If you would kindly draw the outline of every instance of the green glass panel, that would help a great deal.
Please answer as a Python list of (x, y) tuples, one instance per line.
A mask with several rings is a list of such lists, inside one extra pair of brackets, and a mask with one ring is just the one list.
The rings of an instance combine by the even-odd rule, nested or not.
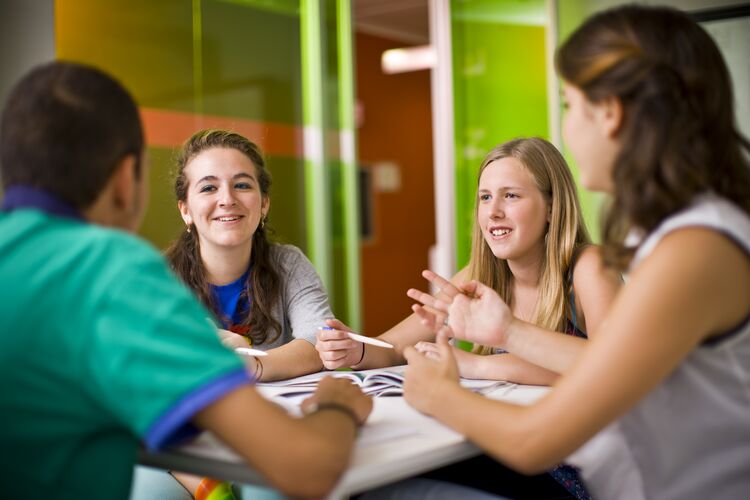
[(339, 119), (339, 103), (340, 87), (338, 33), (337, 29), (338, 17), (335, 0), (323, 0), (322, 5), (323, 40), (324, 96), (325, 100), (324, 127), (326, 135), (329, 139), (326, 143), (326, 165), (328, 174), (329, 212), (331, 218), (329, 227), (331, 232), (329, 236), (331, 257), (332, 303), (338, 316), (349, 321), (349, 312), (346, 298), (347, 282), (346, 255), (344, 232), (345, 203), (342, 190), (343, 174), (343, 166), (340, 160)]
[(457, 264), (460, 269), (468, 262), (471, 242), (470, 237), (474, 221), (473, 211), (478, 169), (485, 154), (497, 144), (521, 136), (535, 136), (548, 137), (548, 130), (545, 52), (545, 7), (543, 1), (468, 1), (452, 2), (452, 28), (456, 157), (456, 236)]
[(224, 1), (210, 0), (202, 3), (202, 46), (204, 103), (204, 112), (211, 115), (234, 116), (248, 119), (293, 125), (301, 123), (301, 90), (299, 18), (256, 8), (242, 3), (229, 3)]
[[(229, 2), (222, 0), (204, 0), (202, 4), (202, 35), (201, 39), (202, 63), (203, 112), (208, 115), (231, 117), (284, 126), (297, 130), (302, 122), (302, 108), (300, 36), (300, 21), (298, 15), (298, 1), (294, 12), (289, 1), (284, 4), (287, 8), (271, 9), (256, 2)], [(305, 222), (305, 197), (303, 160), (296, 156), (296, 141), (285, 145), (282, 154), (267, 154), (267, 165), (272, 175), (272, 204), (269, 219), (277, 239), (307, 250), (307, 234)]]
[[(102, 68), (117, 77), (132, 93), (142, 108), (182, 112), (192, 132), (200, 127), (199, 115), (235, 119), (241, 124), (253, 123), (268, 124), (286, 130), (285, 143), (274, 137), (265, 137), (276, 144), (275, 152), (266, 155), (273, 178), (271, 223), (280, 240), (306, 248), (304, 173), (296, 139), (301, 123), (301, 102), (299, 2), (236, 2), (217, 0), (104, 0), (79, 0), (75, 2), (59, 0), (56, 4), (56, 42), (58, 58), (79, 61)], [(149, 149), (152, 181), (150, 206), (140, 233), (160, 248), (164, 248), (178, 232), (181, 222), (177, 213), (170, 175), (172, 168), (172, 148), (161, 147)], [(174, 147), (187, 138), (187, 134), (174, 142)]]
[[(152, 128), (156, 122), (160, 144), (149, 144), (151, 195), (141, 234), (162, 250), (175, 238), (183, 226), (176, 207), (172, 184), (174, 150), (191, 133), (217, 120), (225, 127), (259, 131), (262, 136), (248, 138), (267, 144), (265, 154), (273, 179), (270, 225), (278, 241), (297, 245), (313, 257), (309, 241), (326, 241), (326, 260), (336, 263), (330, 273), (331, 302), (338, 316), (357, 324), (358, 318), (349, 318), (348, 304), (355, 303), (347, 292), (358, 300), (359, 290), (352, 290), (351, 269), (351, 249), (360, 250), (345, 237), (346, 210), (358, 210), (344, 193), (344, 178), (339, 150), (341, 79), (346, 77), (351, 88), (351, 65), (340, 66), (338, 40), (351, 41), (351, 33), (341, 33), (335, 0), (317, 0), (320, 23), (315, 42), (303, 40), (301, 0), (56, 0), (55, 5), (55, 30), (57, 57), (92, 64), (114, 75), (132, 92)], [(307, 151), (301, 151), (302, 127), (308, 118), (303, 110), (303, 103), (317, 110), (314, 119), (324, 134), (324, 183), (306, 174)], [(319, 50), (307, 51), (307, 57), (313, 56), (322, 87), (303, 96), (304, 49), (319, 45)], [(186, 137), (160, 133), (172, 128)], [(306, 215), (324, 213), (325, 221)], [(325, 204), (322, 212), (315, 204)]]
[[(563, 143), (563, 153), (572, 171), (577, 184), (580, 202), (586, 224), (592, 238), (596, 242), (600, 242), (600, 211), (605, 196), (601, 193), (592, 192), (585, 189), (580, 183), (580, 171), (578, 166), (567, 147)], [(576, 29), (591, 12), (591, 7), (583, 2), (558, 2), (558, 46)], [(564, 117), (564, 109), (559, 116)]]
[(140, 106), (163, 108), (193, 112), (192, 6), (190, 0), (166, 0), (158, 2), (147, 0), (81, 0), (73, 1), (57, 0), (55, 7), (56, 50), (58, 58), (83, 62), (102, 68), (117, 77), (134, 95)]
[(152, 194), (139, 234), (161, 249), (167, 248), (178, 236), (185, 225), (178, 212), (176, 200), (173, 194), (173, 183), (172, 166), (173, 150), (166, 148), (149, 147), (148, 152), (150, 193)]

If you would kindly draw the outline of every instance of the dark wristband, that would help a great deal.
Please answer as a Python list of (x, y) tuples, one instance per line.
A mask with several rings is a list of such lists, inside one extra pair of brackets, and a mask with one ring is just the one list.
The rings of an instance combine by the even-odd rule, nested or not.
[(362, 363), (363, 360), (365, 355), (365, 350), (366, 344), (364, 343), (362, 343), (362, 353), (359, 361), (352, 366), (357, 366)]
[(338, 403), (330, 402), (317, 404), (308, 411), (307, 414), (311, 414), (326, 410), (330, 410), (337, 411), (348, 416), (358, 429), (362, 424), (356, 414), (352, 409), (347, 406)]

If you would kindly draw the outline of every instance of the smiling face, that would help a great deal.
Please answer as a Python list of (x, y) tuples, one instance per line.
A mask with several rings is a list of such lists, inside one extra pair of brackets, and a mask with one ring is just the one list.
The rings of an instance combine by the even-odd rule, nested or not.
[(478, 191), (477, 221), (485, 240), (495, 257), (511, 261), (522, 261), (539, 259), (543, 250), (550, 210), (550, 205), (538, 188), (531, 174), (518, 159), (510, 156), (493, 161), (485, 167), (480, 177)]
[(236, 149), (218, 147), (204, 150), (189, 161), (184, 170), (188, 183), (186, 200), (177, 202), (183, 220), (188, 226), (193, 225), (198, 234), (201, 250), (205, 250), (209, 245), (213, 250), (245, 246), (250, 250), (252, 246), (252, 238), (261, 220), (269, 209), (269, 199), (261, 194), (256, 167), (248, 157)]

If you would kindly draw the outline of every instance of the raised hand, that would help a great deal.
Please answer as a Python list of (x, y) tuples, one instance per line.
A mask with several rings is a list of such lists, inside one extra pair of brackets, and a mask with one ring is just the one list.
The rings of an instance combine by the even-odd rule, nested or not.
[(438, 334), (435, 353), (428, 358), (413, 347), (407, 347), (404, 351), (404, 355), (408, 362), (407, 368), (405, 373), (404, 396), (408, 403), (423, 413), (432, 414), (434, 406), (440, 400), (446, 385), (459, 383), (458, 368), (451, 347), (448, 342), (447, 332), (440, 330)]
[[(475, 363), (480, 356), (463, 350), (452, 345), (451, 351), (456, 361), (460, 376), (468, 378), (474, 378), (475, 370), (474, 371)], [(440, 361), (440, 349), (437, 343), (421, 341), (414, 346), (416, 350), (428, 358), (433, 360)]]
[(457, 295), (461, 295), (462, 291), (446, 279), (429, 270), (422, 271), (422, 276), (435, 286), (436, 290), (433, 295), (425, 293), (415, 289), (411, 289), (406, 292), (409, 297), (422, 303), (423, 305), (413, 305), (412, 309), (426, 327), (437, 333), (444, 325), (447, 315), (447, 309)]
[(326, 326), (331, 329), (319, 329), (316, 334), (316, 348), (325, 368), (331, 370), (342, 367), (351, 367), (360, 363), (363, 357), (364, 351), (364, 344), (351, 339), (347, 336), (347, 332), (351, 332), (351, 329), (340, 321), (335, 320), (326, 320)]
[(508, 306), (493, 289), (492, 289), (474, 280), (461, 285), (462, 294), (458, 295), (446, 309), (449, 314), (447, 323), (457, 337), (485, 345), (504, 346), (509, 328), (514, 320), (512, 312)]

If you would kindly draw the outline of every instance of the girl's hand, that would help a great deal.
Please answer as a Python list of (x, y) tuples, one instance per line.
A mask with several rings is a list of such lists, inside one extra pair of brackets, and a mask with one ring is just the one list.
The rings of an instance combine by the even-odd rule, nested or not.
[(346, 332), (351, 332), (350, 328), (338, 320), (326, 320), (326, 325), (332, 329), (319, 329), (316, 334), (316, 343), (315, 347), (319, 354), (325, 368), (331, 370), (342, 367), (351, 367), (357, 365), (362, 361), (364, 352), (364, 344), (349, 338)]
[[(466, 378), (474, 378), (475, 364), (480, 356), (463, 350), (459, 348), (452, 346), (451, 351), (456, 361), (460, 376)], [(433, 360), (440, 361), (439, 347), (437, 343), (427, 342), (421, 341), (414, 346), (416, 350), (428, 358)]]
[(217, 329), (217, 333), (223, 345), (228, 348), (233, 349), (244, 347), (248, 347), (251, 345), (247, 337), (235, 333), (227, 330), (221, 329)]
[(485, 345), (504, 347), (508, 330), (514, 320), (513, 315), (509, 308), (494, 290), (476, 281), (471, 281), (460, 286), (461, 293), (455, 295), (449, 303), (443, 298), (438, 298), (426, 293), (413, 289), (408, 290), (408, 296), (424, 304), (413, 306), (418, 309), (422, 309), (420, 316), (429, 314), (428, 308), (440, 312), (435, 314), (436, 318), (443, 317), (443, 321), (452, 331), (456, 337)]
[(438, 334), (435, 352), (428, 357), (422, 354), (416, 349), (412, 347), (405, 348), (404, 355), (408, 362), (404, 386), (404, 396), (408, 403), (421, 412), (428, 414), (433, 414), (435, 404), (440, 401), (444, 387), (448, 384), (457, 384), (459, 379), (458, 369), (452, 348), (448, 342), (447, 332), (441, 329)]
[(358, 425), (364, 424), (372, 409), (373, 404), (372, 399), (364, 394), (358, 386), (354, 384), (349, 380), (330, 376), (326, 376), (319, 382), (316, 390), (313, 395), (306, 399), (301, 404), (302, 413), (310, 413), (315, 408), (326, 403), (331, 403), (349, 408), (357, 418)]
[[(422, 276), (435, 286), (436, 291), (432, 297), (437, 300), (442, 304), (449, 305), (457, 295), (461, 294), (461, 290), (446, 279), (429, 270), (422, 271)], [(431, 330), (436, 333), (443, 326), (447, 315), (442, 309), (416, 305), (412, 305), (412, 309), (416, 315), (420, 317), (422, 324)], [(407, 295), (413, 299), (421, 301), (416, 297), (423, 292), (413, 289), (407, 290)]]

